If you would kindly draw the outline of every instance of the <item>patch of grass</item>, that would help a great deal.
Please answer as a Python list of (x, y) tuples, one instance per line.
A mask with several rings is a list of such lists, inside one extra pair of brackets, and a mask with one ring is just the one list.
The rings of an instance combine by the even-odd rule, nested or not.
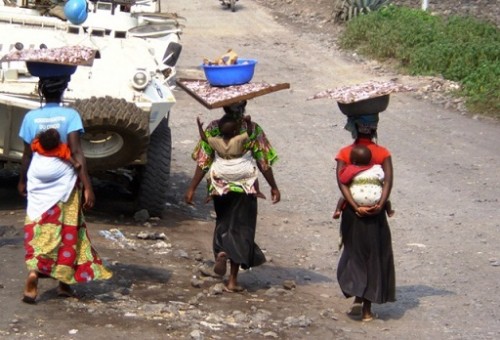
[(459, 94), (465, 97), (467, 106), (471, 111), (500, 117), (500, 30), (494, 25), (468, 17), (453, 17), (447, 18), (431, 15), (424, 11), (391, 5), (378, 11), (358, 17), (348, 23), (340, 42), (342, 48), (356, 50), (365, 55), (380, 60), (394, 59), (398, 61), (402, 68), (412, 75), (437, 75), (463, 84)]

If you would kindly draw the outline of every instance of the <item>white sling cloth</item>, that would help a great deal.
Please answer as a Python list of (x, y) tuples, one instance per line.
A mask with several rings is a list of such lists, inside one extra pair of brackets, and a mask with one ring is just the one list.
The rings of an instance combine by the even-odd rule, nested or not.
[(256, 192), (253, 186), (258, 176), (258, 171), (257, 166), (250, 152), (246, 152), (241, 158), (227, 159), (219, 158), (216, 153), (214, 160), (210, 168), (210, 178), (213, 185), (217, 192), (221, 195), (228, 191), (229, 183), (235, 184), (239, 186), (248, 194)]
[(67, 201), (76, 183), (77, 175), (75, 170), (72, 165), (56, 157), (43, 156), (34, 152), (27, 174), (27, 191), (28, 197), (27, 202), (27, 215), (32, 220), (39, 218), (43, 213), (60, 201), (65, 202)]

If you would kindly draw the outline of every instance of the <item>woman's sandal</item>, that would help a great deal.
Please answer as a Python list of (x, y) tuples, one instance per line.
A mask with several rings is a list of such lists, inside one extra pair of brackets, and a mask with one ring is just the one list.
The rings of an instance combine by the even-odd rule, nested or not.
[(226, 274), (227, 268), (227, 254), (224, 252), (219, 252), (216, 258), (215, 264), (214, 267), (214, 272), (218, 275), (223, 276)]
[(363, 322), (369, 322), (377, 318), (377, 315), (374, 313), (372, 313), (372, 314), (366, 317), (364, 317), (360, 320)]
[(362, 314), (362, 303), (353, 303), (350, 310), (347, 314), (351, 316), (361, 316)]
[(66, 298), (74, 297), (75, 296), (74, 292), (71, 287), (67, 284), (60, 282), (58, 287), (57, 290), (57, 294), (59, 297)]
[(244, 288), (240, 286), (236, 286), (232, 288), (231, 289), (226, 286), (224, 286), (224, 291), (230, 293), (240, 293), (244, 291), (245, 290)]

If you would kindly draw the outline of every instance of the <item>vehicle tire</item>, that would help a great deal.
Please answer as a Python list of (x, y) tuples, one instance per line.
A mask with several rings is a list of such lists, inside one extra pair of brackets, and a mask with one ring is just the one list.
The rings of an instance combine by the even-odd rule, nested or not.
[(168, 125), (168, 121), (165, 117), (151, 135), (147, 157), (147, 161), (145, 165), (141, 167), (139, 178), (139, 186), (137, 204), (139, 209), (144, 209), (148, 210), (150, 216), (161, 217), (168, 195), (168, 189), (170, 176), (171, 156), (172, 144), (171, 131)]
[(149, 141), (149, 123), (148, 114), (135, 105), (124, 100), (107, 96), (97, 98), (93, 96), (89, 99), (77, 100), (73, 106), (81, 115), (85, 131), (82, 137), (82, 147), (89, 171), (98, 170), (112, 170), (129, 165), (146, 151)]
[(236, 0), (230, 0), (230, 7), (232, 12), (235, 12), (236, 8), (235, 7)]

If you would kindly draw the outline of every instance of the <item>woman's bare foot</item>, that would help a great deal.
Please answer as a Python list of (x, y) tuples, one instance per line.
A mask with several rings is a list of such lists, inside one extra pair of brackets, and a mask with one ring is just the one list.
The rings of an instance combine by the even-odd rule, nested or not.
[(59, 282), (59, 287), (58, 285), (57, 293), (59, 297), (72, 297), (74, 296), (74, 292), (72, 288), (68, 284), (61, 282)]
[(38, 275), (36, 271), (30, 271), (27, 278), (23, 295), (23, 297), (22, 301), (26, 303), (31, 303), (31, 304), (35, 303), (38, 291), (37, 290), (38, 279)]
[(371, 311), (371, 302), (365, 299), (363, 300), (362, 315), (362, 321), (366, 322), (368, 321), (372, 321), (374, 317), (374, 316)]
[(243, 291), (243, 288), (237, 284), (237, 279), (239, 268), (240, 265), (231, 261), (230, 262), (230, 275), (227, 283), (225, 286), (224, 290), (228, 292), (239, 292)]

